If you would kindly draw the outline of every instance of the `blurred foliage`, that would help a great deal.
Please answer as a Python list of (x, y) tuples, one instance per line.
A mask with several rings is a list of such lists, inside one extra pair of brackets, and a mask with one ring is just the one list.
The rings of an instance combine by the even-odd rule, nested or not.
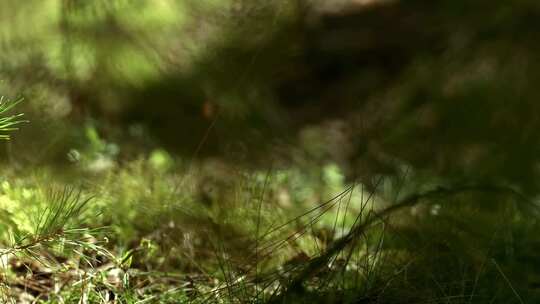
[[(57, 302), (83, 299), (106, 302), (114, 294), (122, 294), (124, 303), (157, 300), (158, 293), (164, 303), (191, 300), (231, 302), (275, 300), (278, 293), (295, 300), (403, 303), (432, 301), (437, 303), (534, 302), (538, 300), (537, 246), (540, 142), (535, 134), (540, 127), (537, 82), (540, 77), (538, 31), (540, 24), (540, 4), (532, 0), (507, 1), (351, 0), (142, 0), (79, 0), (23, 1), (5, 0), (0, 2), (0, 92), (13, 100), (26, 99), (16, 106), (30, 122), (0, 149), (2, 174), (0, 190), (0, 245), (15, 248), (50, 240), (53, 248), (36, 244), (36, 254), (60, 253), (67, 242), (89, 259), (73, 268), (70, 280), (89, 285), (74, 285), (58, 294)], [(373, 221), (368, 230), (355, 237), (314, 275), (297, 286), (288, 286), (299, 272), (362, 224)], [(0, 130), (10, 131), (22, 118), (5, 112), (15, 104), (0, 100)], [(202, 284), (189, 277), (182, 280), (183, 289), (153, 273), (171, 271), (203, 276)], [(415, 204), (379, 218), (377, 213), (414, 197)], [(81, 189), (61, 192), (51, 196), (50, 189), (67, 187)], [(106, 238), (96, 229), (107, 227)], [(64, 227), (78, 236), (66, 236)], [(82, 279), (80, 272), (93, 274)]]
[[(67, 1), (2, 2), (2, 90), (9, 94), (22, 93), (29, 98), (25, 110), (35, 123), (24, 131), (15, 149), (28, 152), (26, 159), (64, 159), (68, 151), (81, 143), (78, 124), (86, 119), (98, 119), (96, 132), (130, 147), (160, 148), (164, 146), (185, 156), (217, 156), (252, 165), (269, 157), (280, 161), (291, 158), (291, 149), (284, 143), (301, 143), (307, 132), (314, 131), (311, 141), (318, 144), (320, 161), (332, 160), (341, 164), (349, 176), (361, 176), (366, 182), (374, 173), (392, 174), (405, 163), (429, 175), (470, 182), (482, 181), (510, 185), (530, 194), (536, 193), (538, 143), (534, 136), (537, 106), (534, 82), (537, 78), (536, 41), (531, 36), (537, 26), (538, 6), (535, 1), (521, 1), (514, 3), (483, 1), (473, 3), (416, 1), (363, 4), (340, 10), (339, 1), (334, 6), (298, 1), (207, 1), (197, 2), (165, 0), (157, 2), (99, 1), (90, 3)], [(118, 152), (131, 156), (138, 148), (124, 148)], [(50, 137), (41, 136), (43, 129), (50, 129)]]

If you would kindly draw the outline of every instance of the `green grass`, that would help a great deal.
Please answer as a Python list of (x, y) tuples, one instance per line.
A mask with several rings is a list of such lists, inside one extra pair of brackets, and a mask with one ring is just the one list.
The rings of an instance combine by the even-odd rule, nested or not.
[[(33, 174), (3, 173), (0, 204), (5, 213), (1, 242), (3, 248), (15, 248), (1, 256), (9, 264), (4, 268), (3, 293), (6, 299), (26, 296), (42, 303), (76, 303), (82, 299), (90, 303), (438, 303), (529, 303), (539, 298), (538, 284), (540, 275), (531, 265), (537, 265), (535, 233), (538, 229), (536, 216), (518, 209), (523, 204), (511, 194), (467, 191), (444, 192), (441, 187), (417, 196), (419, 205), (379, 216), (385, 206), (394, 206), (413, 194), (393, 195), (388, 190), (371, 194), (360, 184), (347, 186), (336, 168), (331, 165), (320, 170), (328, 176), (323, 184), (314, 184), (310, 176), (291, 169), (248, 173), (232, 168), (222, 168), (221, 176), (217, 164), (195, 164), (185, 167), (171, 159), (171, 166), (156, 166), (154, 157), (148, 156), (95, 174), (76, 167), (70, 174), (79, 181), (75, 185), (63, 182), (71, 179), (50, 169), (37, 170)], [(365, 229), (349, 241), (307, 276), (303, 273), (349, 232), (363, 225)], [(50, 193), (50, 180), (56, 180), (58, 191)], [(319, 202), (310, 199), (323, 196), (327, 201)], [(490, 206), (482, 207), (482, 201), (490, 201)], [(341, 187), (342, 193), (329, 195)]]
[[(398, 177), (379, 176), (370, 187), (358, 182), (347, 182), (338, 166), (331, 163), (259, 171), (242, 169), (218, 160), (188, 161), (176, 158), (159, 149), (120, 161), (117, 146), (101, 138), (91, 123), (81, 131), (85, 144), (68, 152), (69, 166), (63, 167), (3, 168), (0, 183), (0, 297), (6, 303), (376, 303), (531, 303), (540, 300), (540, 259), (537, 254), (540, 245), (535, 236), (540, 232), (538, 203), (512, 187), (490, 184), (457, 184), (441, 179), (427, 179), (405, 167)], [(0, 120), (0, 131), (9, 131), (22, 122), (16, 113)], [(0, 103), (0, 113), (4, 114), (17, 103)]]

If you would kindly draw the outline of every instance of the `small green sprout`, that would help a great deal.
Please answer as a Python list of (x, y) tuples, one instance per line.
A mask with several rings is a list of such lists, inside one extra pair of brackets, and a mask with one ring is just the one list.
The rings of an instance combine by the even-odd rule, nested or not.
[[(14, 131), (19, 129), (15, 126), (28, 121), (20, 119), (25, 114), (20, 113), (18, 114), (14, 114), (2, 117), (0, 117), (0, 132), (9, 132)], [(8, 99), (3, 96), (0, 96), (0, 116), (3, 115), (9, 111), (23, 100), (22, 98), (13, 101)], [(10, 135), (8, 134), (0, 134), (0, 140), (10, 140)]]

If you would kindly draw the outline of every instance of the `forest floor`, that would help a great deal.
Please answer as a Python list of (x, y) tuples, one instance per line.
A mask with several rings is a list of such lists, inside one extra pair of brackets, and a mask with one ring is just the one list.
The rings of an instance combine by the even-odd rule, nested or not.
[[(4, 303), (302, 303), (520, 303), (539, 295), (537, 271), (527, 269), (524, 276), (518, 274), (539, 259), (531, 250), (536, 244), (530, 233), (538, 229), (536, 224), (504, 208), (490, 213), (474, 209), (459, 203), (460, 193), (442, 193), (441, 187), (418, 196), (415, 189), (403, 189), (401, 195), (382, 190), (397, 181), (379, 181), (374, 192), (363, 185), (347, 183), (337, 166), (330, 164), (313, 172), (292, 169), (249, 173), (220, 166), (216, 163), (181, 168), (160, 151), (148, 158), (98, 172), (74, 172), (86, 177), (76, 188), (70, 182), (72, 175), (45, 168), (27, 176), (6, 172), (1, 187), (0, 204), (5, 211), (3, 215), (2, 291)], [(405, 201), (415, 198), (415, 203), (386, 214), (385, 210)], [(453, 202), (451, 209), (443, 204), (450, 196)]]

